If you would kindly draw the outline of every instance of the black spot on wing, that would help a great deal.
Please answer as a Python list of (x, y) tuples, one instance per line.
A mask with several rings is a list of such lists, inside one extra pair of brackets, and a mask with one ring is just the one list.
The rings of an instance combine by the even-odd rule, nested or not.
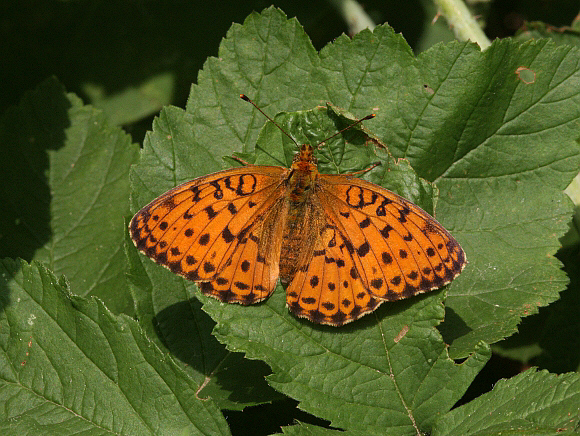
[(210, 205), (205, 208), (205, 211), (209, 220), (213, 219), (217, 214), (217, 211), (216, 213), (211, 205)]
[(385, 252), (383, 252), (381, 256), (384, 264), (387, 265), (391, 264), (393, 262), (393, 258), (392, 257), (389, 253)]
[(361, 257), (363, 257), (367, 255), (370, 250), (370, 246), (367, 240), (364, 243), (359, 246), (357, 250), (357, 254)]
[(227, 226), (223, 229), (222, 233), (222, 237), (226, 243), (231, 243), (235, 238), (235, 236), (230, 231), (228, 226)]
[(370, 219), (367, 217), (359, 223), (360, 228), (363, 229), (369, 227), (369, 226), (371, 223)]

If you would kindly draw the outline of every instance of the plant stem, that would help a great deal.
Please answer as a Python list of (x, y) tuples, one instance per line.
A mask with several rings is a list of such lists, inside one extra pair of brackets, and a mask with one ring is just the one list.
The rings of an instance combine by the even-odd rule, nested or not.
[(463, 0), (433, 0), (440, 12), (445, 18), (451, 27), (457, 39), (462, 40), (470, 40), (477, 43), (482, 50), (490, 46), (491, 43), (483, 31), (477, 23), (466, 6)]
[(328, 0), (335, 8), (343, 18), (349, 27), (349, 34), (353, 35), (366, 28), (373, 30), (375, 26), (375, 24), (362, 7), (356, 0)]

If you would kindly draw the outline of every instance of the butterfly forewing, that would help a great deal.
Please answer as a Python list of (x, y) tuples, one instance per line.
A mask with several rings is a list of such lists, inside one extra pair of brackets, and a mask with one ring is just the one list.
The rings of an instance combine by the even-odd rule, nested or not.
[(199, 178), (179, 186), (156, 199), (136, 214), (130, 224), (131, 235), (137, 247), (149, 257), (178, 274), (200, 283), (202, 291), (222, 300), (249, 304), (266, 298), (275, 286), (278, 272), (277, 257), (263, 253), (268, 245), (259, 242), (265, 227), (264, 223), (275, 204), (282, 195), (281, 178), (287, 170), (282, 167), (252, 167), (252, 170), (237, 168)]

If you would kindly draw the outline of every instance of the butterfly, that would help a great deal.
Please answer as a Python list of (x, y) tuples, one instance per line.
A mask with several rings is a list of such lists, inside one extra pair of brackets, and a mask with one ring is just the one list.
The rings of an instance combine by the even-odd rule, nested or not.
[[(278, 279), (286, 285), (286, 305), (292, 313), (315, 323), (340, 326), (373, 311), (383, 302), (403, 299), (441, 287), (456, 277), (466, 265), (466, 254), (448, 231), (431, 216), (413, 203), (382, 187), (348, 174), (319, 174), (313, 145), (303, 144), (294, 158), (290, 168), (249, 164), (200, 177), (169, 190), (136, 213), (129, 225), (130, 234), (137, 248), (147, 256), (173, 272), (197, 283), (202, 293), (226, 302), (247, 305), (266, 300), (275, 289)], [(248, 101), (263, 113), (250, 99), (241, 95)]]

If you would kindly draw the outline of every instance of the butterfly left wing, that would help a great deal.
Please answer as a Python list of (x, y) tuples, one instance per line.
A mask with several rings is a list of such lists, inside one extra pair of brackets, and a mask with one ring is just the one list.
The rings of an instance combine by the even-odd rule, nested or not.
[(132, 239), (139, 250), (155, 261), (174, 272), (200, 284), (201, 291), (223, 301), (250, 304), (264, 299), (274, 290), (278, 274), (278, 258), (264, 237), (276, 230), (271, 228), (278, 222), (271, 214), (281, 210), (277, 205), (284, 187), (280, 183), (280, 178), (287, 170), (279, 167), (250, 166), (226, 170), (196, 179), (176, 187), (154, 200), (135, 215), (129, 226)]

